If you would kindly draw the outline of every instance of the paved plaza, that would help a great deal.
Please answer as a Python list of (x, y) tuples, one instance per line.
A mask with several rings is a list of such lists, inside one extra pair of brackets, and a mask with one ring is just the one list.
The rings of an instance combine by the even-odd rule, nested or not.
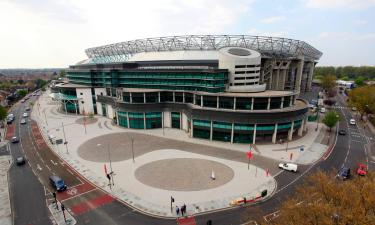
[[(253, 149), (255, 156), (252, 160), (249, 167), (245, 152), (249, 151), (249, 145), (241, 144), (233, 144), (189, 138), (183, 130), (169, 129), (139, 130), (121, 128), (114, 124), (110, 119), (99, 116), (87, 123), (80, 115), (66, 114), (60, 112), (57, 102), (53, 102), (48, 96), (48, 92), (42, 95), (34, 106), (32, 116), (38, 123), (46, 140), (50, 134), (57, 139), (64, 139), (64, 130), (68, 146), (48, 144), (62, 158), (84, 176), (99, 187), (106, 190), (123, 202), (146, 213), (161, 216), (175, 216), (170, 210), (170, 197), (173, 196), (176, 200), (175, 204), (180, 206), (186, 203), (188, 214), (192, 214), (229, 207), (232, 200), (241, 197), (251, 199), (259, 196), (261, 191), (267, 190), (270, 195), (276, 188), (276, 182), (272, 175), (276, 175), (280, 170), (276, 167), (280, 161), (291, 161), (303, 164), (309, 164), (319, 159), (328, 146), (318, 142), (322, 137), (320, 130), (322, 125), (315, 131), (316, 124), (308, 123), (309, 132), (304, 136), (287, 144), (276, 144), (258, 145)], [(113, 180), (114, 185), (110, 190), (104, 168), (114, 173)]]

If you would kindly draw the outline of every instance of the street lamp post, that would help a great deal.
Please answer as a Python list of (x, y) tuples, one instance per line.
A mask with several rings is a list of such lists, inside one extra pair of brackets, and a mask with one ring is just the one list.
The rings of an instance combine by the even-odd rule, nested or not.
[(68, 146), (67, 145), (68, 143), (66, 139), (66, 133), (65, 135), (64, 125), (62, 121), (62, 127), (64, 138), (64, 144), (66, 147), (66, 153), (68, 154), (69, 153), (68, 150)]
[(134, 145), (134, 139), (135, 138), (131, 137), (131, 147), (132, 155), (133, 163), (135, 163), (134, 152), (134, 147), (133, 149)]
[(109, 159), (110, 167), (110, 173), (112, 180), (112, 184), (114, 187), (114, 177), (113, 179), (114, 173), (112, 167), (111, 157), (110, 152), (110, 146), (108, 142), (107, 146), (107, 150)]
[(319, 112), (319, 105), (317, 108), (317, 115), (316, 122), (317, 120), (316, 125), (317, 125), (315, 131), (318, 131), (319, 117), (320, 113)]

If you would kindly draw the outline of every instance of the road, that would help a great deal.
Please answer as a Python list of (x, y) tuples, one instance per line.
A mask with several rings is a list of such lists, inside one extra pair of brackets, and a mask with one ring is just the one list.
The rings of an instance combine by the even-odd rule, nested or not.
[[(86, 180), (58, 158), (43, 141), (41, 134), (35, 122), (29, 119), (26, 125), (19, 125), (19, 119), (25, 109), (25, 103), (13, 108), (16, 116), (15, 127), (15, 133), (21, 137), (21, 142), (17, 144), (10, 144), (12, 157), (25, 156), (29, 163), (22, 167), (12, 166), (10, 171), (11, 203), (15, 225), (32, 224), (53, 224), (46, 204), (52, 204), (52, 189), (48, 182), (49, 175), (56, 174), (63, 178), (69, 185), (68, 191), (57, 194), (58, 200), (62, 202), (74, 216), (78, 224), (101, 224), (105, 225), (118, 224), (132, 224), (136, 225), (151, 224), (176, 224), (176, 220), (170, 219), (159, 219), (145, 215), (123, 204), (96, 187)], [(352, 117), (351, 113), (345, 106), (345, 101), (342, 96), (338, 96), (339, 104), (336, 108), (343, 118), (339, 124), (339, 129), (347, 129), (347, 136), (338, 136), (336, 145), (328, 159), (308, 166), (300, 166), (300, 172), (296, 174), (286, 172), (282, 172), (275, 178), (278, 184), (278, 188), (272, 198), (255, 206), (234, 208), (203, 215), (195, 216), (196, 224), (203, 225), (210, 219), (216, 225), (223, 225), (240, 224), (244, 222), (244, 214), (253, 219), (275, 212), (283, 201), (295, 192), (295, 187), (302, 184), (304, 176), (310, 174), (318, 169), (326, 171), (337, 170), (343, 166), (355, 168), (358, 162), (367, 164), (369, 160), (365, 146), (371, 140), (370, 135), (357, 126), (347, 124)]]

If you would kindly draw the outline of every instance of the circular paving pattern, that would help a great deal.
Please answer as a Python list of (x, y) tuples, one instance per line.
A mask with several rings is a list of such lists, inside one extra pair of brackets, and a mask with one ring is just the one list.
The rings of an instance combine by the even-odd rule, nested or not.
[[(135, 178), (142, 183), (149, 186), (161, 189), (175, 191), (197, 191), (219, 187), (229, 182), (234, 176), (234, 171), (229, 167), (221, 163), (214, 161), (204, 159), (188, 158), (174, 158), (172, 159), (168, 159), (160, 160), (148, 163), (138, 168), (135, 172)], [(216, 180), (211, 179), (212, 170), (214, 171)]]

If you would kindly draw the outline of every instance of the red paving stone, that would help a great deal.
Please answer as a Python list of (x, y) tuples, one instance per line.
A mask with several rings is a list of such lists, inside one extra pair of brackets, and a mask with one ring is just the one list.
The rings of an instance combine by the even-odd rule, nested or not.
[(46, 148), (48, 147), (44, 140), (42, 135), (36, 122), (34, 120), (32, 123), (31, 129), (32, 127), (32, 132), (36, 143), (39, 148), (41, 149)]
[(106, 194), (90, 200), (74, 205), (71, 207), (70, 208), (72, 212), (74, 215), (78, 215), (82, 214), (99, 207), (106, 204), (110, 203), (110, 202), (114, 201), (114, 198), (109, 195)]
[(66, 191), (58, 193), (57, 195), (57, 199), (60, 201), (63, 201), (69, 198), (86, 193), (87, 192), (95, 189), (96, 188), (92, 185), (88, 183), (83, 183), (83, 184), (70, 188), (69, 187)]
[(13, 124), (9, 124), (7, 128), (6, 139), (9, 140), (14, 136), (15, 125)]
[(180, 225), (196, 225), (196, 222), (194, 217), (182, 217), (177, 219), (177, 224)]

